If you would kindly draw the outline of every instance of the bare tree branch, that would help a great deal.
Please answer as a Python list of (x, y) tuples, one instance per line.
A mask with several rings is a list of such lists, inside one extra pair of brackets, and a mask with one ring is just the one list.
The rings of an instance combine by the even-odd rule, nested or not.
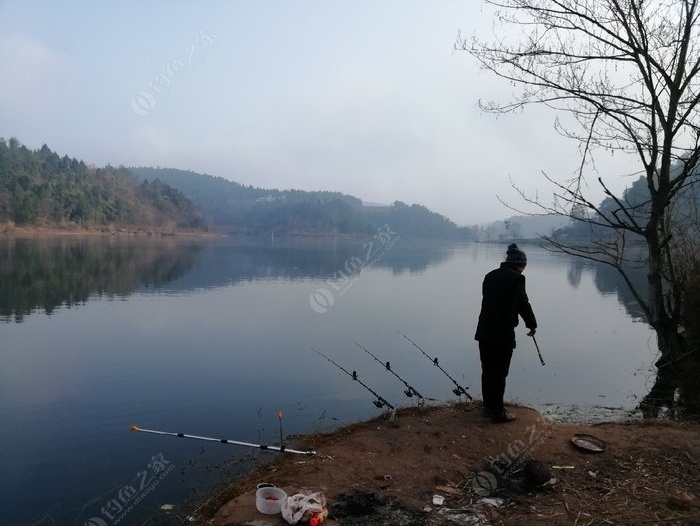
[[(554, 235), (544, 238), (558, 251), (612, 265), (620, 272), (657, 334), (662, 356), (682, 352), (681, 322), (684, 310), (684, 286), (688, 276), (682, 258), (690, 241), (681, 223), (677, 203), (699, 180), (700, 134), (700, 0), (484, 0), (496, 9), (496, 21), (516, 32), (504, 31), (490, 43), (474, 38), (469, 42), (459, 34), (455, 47), (471, 54), (483, 68), (519, 88), (511, 101), (479, 103), (485, 112), (509, 113), (535, 103), (573, 116), (572, 125), (555, 120), (555, 129), (564, 136), (581, 142), (581, 158), (575, 178), (560, 182), (544, 173), (545, 180), (554, 186), (550, 204), (512, 184), (524, 202), (536, 206), (540, 214), (569, 216), (575, 224), (588, 224), (591, 234), (585, 246)], [(619, 151), (634, 157), (644, 180), (620, 197), (612, 192), (604, 174), (596, 177), (607, 199), (598, 205), (585, 196), (587, 171), (601, 152)], [(649, 282), (648, 296), (635, 289), (623, 266), (630, 263), (630, 244), (645, 243)]]

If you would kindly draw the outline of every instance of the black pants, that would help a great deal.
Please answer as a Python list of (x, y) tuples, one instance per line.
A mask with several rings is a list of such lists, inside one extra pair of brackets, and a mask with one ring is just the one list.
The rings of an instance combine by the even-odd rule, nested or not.
[(507, 377), (513, 352), (513, 347), (509, 344), (503, 344), (487, 342), (479, 342), (479, 347), (482, 370), (482, 389), (483, 403), (484, 407), (489, 409), (495, 414), (500, 414), (504, 411), (503, 401)]

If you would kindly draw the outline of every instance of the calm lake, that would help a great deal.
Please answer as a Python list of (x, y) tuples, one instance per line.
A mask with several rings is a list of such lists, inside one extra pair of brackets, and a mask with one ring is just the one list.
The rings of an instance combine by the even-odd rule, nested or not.
[[(225, 478), (267, 453), (235, 446), (129, 432), (130, 425), (258, 443), (279, 443), (280, 429), (277, 412), (281, 410), (284, 435), (326, 430), (381, 414), (371, 394), (309, 348), (325, 353), (395, 405), (415, 405), (403, 392), (404, 386), (349, 340), (363, 344), (424, 395), (442, 401), (455, 400), (452, 383), (396, 331), (406, 333), (460, 383), (480, 399), (478, 351), (473, 337), (480, 305), (482, 276), (503, 261), (506, 245), (421, 243), (405, 240), (389, 230), (366, 239), (205, 240), (118, 238), (0, 239), (0, 525), (69, 525), (142, 524), (155, 513), (153, 524), (180, 524), (184, 502), (197, 500)], [(541, 366), (532, 341), (520, 326), (506, 394), (507, 399), (571, 417), (617, 414), (634, 408), (651, 387), (656, 338), (640, 316), (614, 270), (525, 245), (527, 289), (540, 326), (536, 335), (547, 366)], [(169, 515), (158, 509), (164, 504), (175, 505)]]

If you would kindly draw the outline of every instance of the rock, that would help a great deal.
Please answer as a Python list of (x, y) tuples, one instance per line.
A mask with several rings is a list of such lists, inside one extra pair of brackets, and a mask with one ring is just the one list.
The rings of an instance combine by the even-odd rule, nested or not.
[(551, 473), (547, 467), (540, 461), (533, 459), (529, 459), (524, 466), (524, 470), (527, 481), (531, 484), (539, 486), (549, 481), (552, 477)]
[(668, 498), (667, 503), (668, 506), (681, 509), (689, 509), (695, 507), (700, 507), (700, 501), (695, 495), (685, 492), (678, 494)]

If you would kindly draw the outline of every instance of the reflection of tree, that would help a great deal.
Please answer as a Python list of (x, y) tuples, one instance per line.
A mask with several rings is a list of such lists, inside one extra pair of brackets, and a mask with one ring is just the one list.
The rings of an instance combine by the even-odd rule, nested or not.
[(92, 296), (126, 296), (140, 287), (160, 286), (177, 278), (191, 268), (202, 246), (195, 243), (184, 243), (169, 239), (151, 240), (95, 237), (87, 238), (65, 238), (39, 240), (7, 238), (0, 245), (0, 319), (7, 321), (13, 318), (20, 323), (24, 316), (41, 309), (50, 315), (57, 307), (83, 304)]
[(430, 266), (439, 264), (449, 259), (453, 254), (449, 244), (437, 242), (415, 242), (400, 240), (389, 250), (374, 267), (386, 267), (391, 268), (393, 274), (397, 275), (405, 272), (416, 273), (423, 272)]
[[(572, 258), (567, 273), (568, 280), (572, 287), (578, 287), (583, 271), (587, 270), (592, 273), (596, 287), (602, 294), (616, 295), (619, 302), (624, 306), (627, 313), (633, 319), (646, 322), (644, 313), (631, 291), (618, 271), (611, 266), (584, 259)], [(628, 276), (638, 290), (643, 290), (647, 279), (647, 270), (643, 267), (630, 266), (626, 266), (625, 270)]]
[(583, 269), (583, 265), (579, 263), (583, 260), (572, 259), (569, 265), (567, 272), (567, 278), (570, 285), (576, 290), (580, 284)]
[[(268, 241), (257, 241), (250, 239), (240, 243), (231, 238), (219, 243), (214, 243), (205, 251), (192, 271), (168, 286), (172, 289), (210, 288), (263, 279), (332, 279), (345, 269), (349, 260), (354, 257), (359, 258), (365, 266), (374, 258), (367, 258), (368, 250), (373, 254), (381, 254), (376, 247), (363, 249), (364, 240), (291, 238), (275, 239), (274, 245)], [(447, 242), (410, 241), (399, 238), (390, 248), (386, 248), (380, 258), (371, 266), (375, 269), (391, 269), (393, 274), (424, 272), (429, 266), (443, 262), (453, 254), (453, 245)]]
[[(607, 265), (596, 265), (595, 281), (596, 286), (601, 292), (609, 294), (616, 294), (619, 302), (624, 306), (629, 316), (636, 320), (647, 323), (647, 319), (642, 308), (636, 300), (630, 288), (626, 286), (618, 270)], [(636, 290), (644, 290), (647, 285), (647, 272), (645, 268), (639, 267), (625, 266), (626, 273), (631, 282), (635, 284)]]
[[(363, 240), (306, 239), (292, 238), (277, 240), (273, 245), (269, 241), (228, 239), (218, 242), (205, 242), (175, 238), (159, 239), (127, 238), (66, 238), (44, 240), (6, 239), (0, 243), (0, 320), (21, 322), (24, 316), (39, 310), (51, 314), (57, 307), (84, 304), (91, 296), (124, 297), (142, 288), (167, 286), (169, 290), (184, 291), (200, 288), (210, 288), (251, 281), (273, 279), (331, 279), (344, 268), (350, 258), (357, 257), (367, 264)], [(372, 268), (390, 268), (393, 273), (419, 272), (450, 257), (452, 252), (449, 244), (436, 242), (411, 242), (398, 239), (391, 248), (385, 248), (383, 255), (374, 262)], [(380, 254), (375, 243), (373, 254)]]
[[(656, 418), (664, 415), (675, 419), (700, 420), (700, 383), (696, 380), (700, 374), (700, 354), (696, 352), (689, 353), (668, 364), (659, 366), (657, 376), (651, 389), (639, 406), (645, 418)], [(630, 316), (634, 319), (647, 322), (642, 310), (617, 270), (607, 265), (579, 259), (571, 259), (568, 271), (569, 283), (575, 287), (580, 282), (582, 271), (587, 270), (593, 273), (595, 285), (600, 292), (606, 294), (615, 294)], [(690, 302), (689, 307), (690, 312), (685, 326), (692, 341), (688, 341), (688, 349), (700, 349), (700, 286), (698, 286), (698, 299), (696, 304)], [(647, 277), (646, 268), (628, 268), (627, 272), (639, 291), (645, 285)]]

